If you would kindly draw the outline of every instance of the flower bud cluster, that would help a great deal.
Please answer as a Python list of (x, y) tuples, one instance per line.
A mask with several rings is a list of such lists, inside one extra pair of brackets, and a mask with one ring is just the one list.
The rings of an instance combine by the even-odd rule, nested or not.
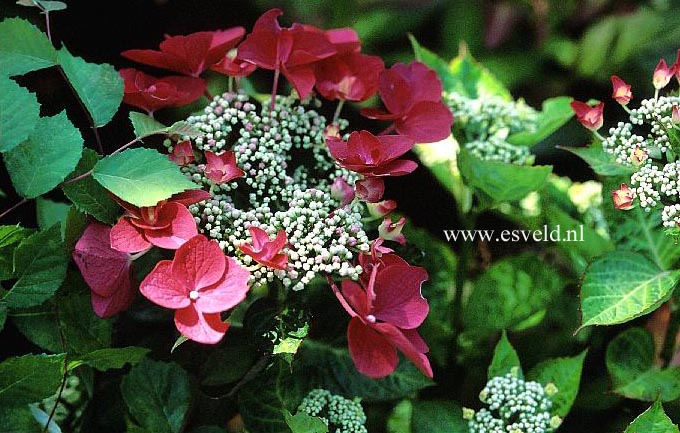
[(328, 425), (330, 433), (368, 433), (365, 424), (367, 419), (362, 407), (358, 400), (350, 400), (338, 395), (331, 394), (329, 391), (322, 389), (314, 389), (303, 400), (298, 408), (299, 411), (306, 413), (311, 416), (315, 416), (319, 417)]
[[(230, 182), (216, 184), (203, 173), (203, 164), (193, 163), (182, 167), (182, 171), (201, 187), (210, 190), (213, 199), (189, 207), (202, 233), (217, 240), (224, 252), (248, 266), (256, 263), (238, 249), (240, 245), (251, 242), (249, 230), (251, 226), (259, 227), (273, 237), (281, 228), (286, 232), (288, 243), (282, 251), (289, 257), (286, 270), (270, 269), (264, 266), (251, 267), (253, 283), (260, 284), (277, 279), (287, 286), (299, 291), (321, 272), (345, 278), (357, 279), (362, 267), (352, 264), (358, 252), (369, 250), (369, 241), (362, 224), (363, 205), (355, 203), (339, 209), (340, 202), (330, 195), (331, 184), (340, 176), (352, 186), (359, 176), (336, 165), (325, 144), (323, 134), (327, 120), (314, 109), (319, 101), (311, 100), (307, 106), (289, 97), (277, 96), (274, 111), (266, 103), (259, 110), (245, 95), (228, 93), (214, 99), (201, 115), (189, 117), (188, 121), (204, 133), (203, 137), (194, 139), (195, 149), (214, 152), (232, 150), (235, 154), (236, 164), (246, 174)], [(347, 122), (341, 120), (340, 127), (345, 127)]]
[(488, 406), (474, 413), (468, 410), (468, 424), (470, 433), (549, 433), (555, 430), (560, 421), (559, 417), (551, 417), (550, 410), (553, 404), (548, 395), (557, 392), (554, 385), (550, 383), (545, 389), (539, 382), (525, 381), (508, 372), (505, 376), (494, 377), (490, 380), (480, 394), (480, 400)]
[(454, 127), (462, 131), (465, 138), (464, 146), (474, 155), (481, 159), (497, 161), (521, 165), (529, 165), (533, 163), (533, 157), (526, 146), (516, 146), (507, 142), (507, 137), (515, 133), (524, 131), (531, 132), (536, 130), (538, 122), (538, 113), (521, 100), (515, 101), (509, 101), (497, 96), (486, 96), (482, 98), (472, 99), (456, 93), (449, 93), (445, 95), (445, 100), (452, 112), (456, 121)]

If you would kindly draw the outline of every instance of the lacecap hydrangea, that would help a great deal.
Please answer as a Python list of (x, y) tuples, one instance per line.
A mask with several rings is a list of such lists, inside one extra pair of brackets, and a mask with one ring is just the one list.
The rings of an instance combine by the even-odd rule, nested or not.
[(324, 389), (314, 389), (307, 394), (298, 407), (298, 411), (305, 413), (309, 415), (319, 417), (328, 427), (330, 433), (368, 433), (365, 425), (367, 418), (358, 399), (351, 400), (338, 395), (333, 394)]

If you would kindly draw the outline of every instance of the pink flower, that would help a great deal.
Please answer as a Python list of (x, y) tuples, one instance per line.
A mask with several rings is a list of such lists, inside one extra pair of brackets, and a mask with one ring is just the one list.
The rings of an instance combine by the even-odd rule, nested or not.
[(573, 101), (569, 104), (576, 115), (578, 120), (583, 126), (592, 131), (596, 131), (602, 127), (603, 123), (603, 116), (604, 102), (600, 102), (597, 106), (592, 107), (584, 102), (577, 101)]
[(368, 178), (362, 179), (355, 182), (355, 188), (357, 197), (362, 200), (368, 203), (374, 203), (379, 201), (383, 197), (385, 186), (383, 179), (376, 177), (370, 177)]
[(168, 157), (179, 166), (184, 166), (195, 161), (195, 156), (193, 152), (192, 144), (189, 140), (185, 140), (176, 144), (173, 148), (172, 152)]
[(387, 135), (375, 136), (367, 131), (352, 131), (347, 142), (340, 139), (330, 138), (326, 140), (330, 152), (341, 166), (369, 177), (380, 176), (399, 176), (409, 174), (417, 168), (417, 164), (413, 161), (398, 159), (412, 148), (415, 143), (408, 137), (397, 135)]
[(385, 240), (395, 241), (403, 246), (406, 242), (406, 238), (401, 232), (407, 220), (403, 217), (396, 222), (392, 222), (391, 217), (387, 216), (383, 221), (378, 228), (379, 233), (379, 237)]
[(229, 182), (244, 175), (244, 173), (236, 164), (235, 152), (231, 151), (227, 151), (219, 155), (206, 150), (205, 154), (207, 162), (204, 172), (209, 179), (216, 183), (224, 183)]
[(619, 210), (628, 210), (634, 207), (633, 203), (635, 198), (634, 191), (629, 188), (626, 184), (621, 184), (619, 189), (612, 192), (612, 196), (615, 208)]
[(628, 104), (633, 97), (631, 90), (631, 85), (628, 84), (616, 75), (612, 75), (611, 80), (613, 88), (612, 98), (616, 100), (620, 104), (624, 106)]
[(258, 227), (252, 226), (249, 229), (252, 240), (250, 244), (246, 243), (239, 246), (240, 250), (244, 253), (250, 256), (259, 263), (268, 267), (276, 269), (285, 269), (287, 265), (287, 256), (281, 251), (287, 243), (287, 237), (284, 230), (280, 230), (277, 234), (275, 240), (270, 240), (269, 235), (262, 229)]
[(384, 200), (379, 202), (373, 203), (367, 203), (367, 206), (369, 214), (370, 215), (375, 218), (380, 218), (385, 216), (392, 212), (397, 207), (397, 203), (393, 200)]
[(441, 82), (435, 72), (422, 63), (418, 62), (413, 62), (408, 65), (396, 64), (388, 70), (383, 71), (379, 79), (379, 94), (387, 111), (376, 109), (364, 109), (360, 112), (367, 118), (394, 121), (394, 128), (401, 134), (410, 136), (417, 142), (434, 142), (442, 140), (450, 135), (453, 122), (453, 117), (447, 106), (441, 102), (442, 90)]
[(238, 49), (238, 54), (241, 59), (251, 62), (261, 68), (276, 71), (273, 96), (276, 92), (277, 80), (279, 71), (289, 80), (301, 98), (307, 97), (314, 86), (315, 80), (313, 63), (331, 56), (337, 52), (323, 32), (310, 26), (295, 24), (289, 28), (281, 28), (277, 18), (282, 15), (281, 9), (271, 9), (263, 14), (256, 22), (252, 31), (240, 45)]
[(344, 207), (353, 201), (355, 194), (354, 189), (346, 182), (344, 178), (338, 176), (331, 186), (331, 197), (340, 202), (340, 208)]
[(664, 59), (660, 59), (660, 60), (655, 69), (653, 75), (653, 84), (655, 89), (659, 90), (665, 87), (669, 83), (671, 79), (676, 73), (674, 66), (668, 67)]
[(429, 309), (427, 302), (420, 293), (421, 284), (428, 279), (427, 273), (423, 268), (411, 266), (407, 264), (393, 264), (383, 267), (373, 267), (368, 281), (363, 286), (350, 280), (344, 280), (341, 285), (342, 293), (332, 284), (335, 293), (342, 305), (351, 317), (347, 333), (350, 354), (358, 371), (371, 378), (379, 378), (387, 376), (395, 370), (399, 361), (397, 353), (397, 348), (428, 377), (433, 378), (432, 370), (426, 353), (430, 350), (415, 328), (419, 327), (426, 317)]
[(176, 76), (157, 78), (132, 68), (127, 68), (119, 71), (119, 75), (124, 79), (124, 93), (123, 102), (146, 111), (150, 115), (159, 109), (170, 107), (178, 107), (186, 105), (200, 98), (206, 89), (206, 82), (199, 78)]
[(673, 123), (678, 124), (680, 124), (680, 110), (678, 106), (676, 105), (674, 105), (672, 109), (672, 114), (671, 116)]
[(106, 318), (126, 309), (131, 305), (135, 297), (134, 280), (131, 255), (111, 248), (110, 237), (111, 227), (98, 223), (90, 223), (74, 247), (73, 258), (91, 292), (91, 301), (94, 312), (100, 317)]
[(190, 239), (177, 250), (173, 260), (161, 260), (140, 284), (140, 292), (151, 301), (163, 307), (175, 310), (175, 325), (180, 333), (190, 339), (205, 344), (214, 344), (220, 341), (230, 325), (221, 320), (220, 313), (234, 307), (244, 300), (247, 292), (250, 273), (233, 258), (225, 256), (216, 241), (208, 239), (201, 234)]
[(118, 251), (130, 253), (138, 252), (154, 246), (169, 249), (176, 249), (188, 240), (198, 234), (195, 219), (186, 206), (211, 198), (208, 192), (201, 190), (190, 190), (176, 195), (153, 206), (138, 208), (121, 200), (117, 200), (126, 211), (112, 229), (110, 237), (111, 246)]
[(183, 36), (166, 36), (164, 41), (160, 43), (160, 51), (145, 49), (136, 49), (124, 51), (121, 55), (126, 58), (147, 65), (169, 70), (193, 77), (197, 77), (203, 72), (221, 60), (229, 50), (236, 46), (245, 33), (245, 29), (241, 27), (236, 27), (225, 30), (209, 32), (198, 32)]

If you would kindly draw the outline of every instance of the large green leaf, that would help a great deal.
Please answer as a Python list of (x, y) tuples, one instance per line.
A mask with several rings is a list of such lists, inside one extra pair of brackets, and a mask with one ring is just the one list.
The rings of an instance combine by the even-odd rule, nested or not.
[(504, 202), (518, 200), (524, 197), (531, 192), (541, 188), (552, 171), (552, 166), (522, 166), (496, 161), (487, 161), (480, 159), (461, 148), (458, 157), (458, 166), (467, 185), (482, 191), (492, 198), (496, 202)]
[(4, 407), (0, 406), (0, 419), (3, 423), (0, 423), (0, 433), (36, 433), (41, 432), (41, 428), (31, 413), (27, 404), (26, 406), (12, 407)]
[(56, 393), (60, 384), (63, 372), (64, 355), (46, 355), (26, 355), (21, 357), (9, 358), (0, 364), (0, 407), (14, 407), (38, 402)]
[(585, 351), (575, 357), (557, 358), (544, 361), (536, 365), (527, 375), (528, 379), (538, 382), (545, 386), (550, 383), (554, 384), (559, 391), (550, 398), (554, 405), (551, 410), (552, 414), (564, 418), (569, 412), (575, 400), (579, 390), (583, 363), (586, 353)]
[(135, 365), (141, 361), (150, 350), (146, 348), (132, 346), (123, 348), (107, 348), (94, 351), (70, 362), (67, 369), (71, 370), (81, 365), (88, 365), (100, 371), (105, 371), (111, 369), (118, 369), (123, 367), (127, 364)]
[(68, 264), (68, 259), (62, 239), (59, 225), (55, 225), (48, 230), (36, 233), (23, 240), (17, 249), (14, 256), (14, 269), (18, 279), (10, 290), (5, 294), (3, 301), (7, 303), (10, 308), (23, 308), (40, 305), (54, 294), (64, 280)]
[(292, 432), (293, 433), (328, 433), (328, 427), (321, 418), (309, 415), (303, 412), (299, 412), (294, 415), (287, 411), (284, 411), (284, 416), (286, 423)]
[(678, 433), (680, 430), (665, 413), (660, 400), (656, 400), (653, 405), (635, 419), (626, 429), (624, 433)]
[(26, 198), (34, 198), (47, 192), (54, 188), (72, 172), (80, 159), (83, 147), (83, 139), (78, 129), (74, 127), (67, 117), (66, 112), (62, 112), (52, 117), (40, 118), (28, 139), (4, 154), (5, 163), (16, 190), (20, 195)]
[(507, 140), (510, 144), (525, 146), (532, 146), (540, 142), (548, 137), (556, 131), (573, 117), (574, 113), (570, 106), (572, 98), (563, 96), (548, 99), (543, 102), (541, 112), (539, 113), (538, 124), (536, 130), (531, 132), (527, 131), (516, 133), (508, 137)]
[(31, 234), (30, 230), (17, 226), (0, 226), (0, 281), (11, 278), (14, 272), (13, 258), (17, 245), (25, 238)]
[(81, 58), (71, 55), (66, 48), (62, 47), (57, 54), (57, 59), (69, 82), (86, 108), (96, 127), (104, 126), (111, 120), (117, 111), (122, 101), (124, 85), (122, 79), (116, 70), (110, 65), (89, 63)]
[(0, 333), (3, 329), (7, 318), (7, 306), (4, 302), (0, 302)]
[(475, 60), (470, 53), (466, 51), (452, 60), (449, 65), (449, 69), (452, 75), (456, 80), (455, 85), (451, 88), (443, 89), (448, 92), (455, 92), (472, 99), (487, 96), (498, 96), (508, 100), (512, 100), (512, 96), (502, 83), (490, 72)]
[[(115, 223), (120, 212), (120, 208), (103, 187), (90, 176), (68, 184), (62, 187), (64, 194), (72, 201), (76, 208), (82, 212), (90, 215), (103, 223), (111, 225)], [(99, 155), (95, 152), (89, 149), (84, 149), (83, 155), (71, 177), (79, 176), (93, 168), (99, 160)]]
[(177, 433), (181, 432), (188, 411), (191, 394), (189, 378), (186, 372), (176, 364), (153, 361), (146, 359), (132, 368), (121, 384), (122, 395), (130, 413), (140, 426), (148, 432), (161, 433)]
[(581, 289), (581, 301), (582, 323), (581, 328), (592, 325), (611, 325), (625, 322), (655, 310), (660, 304), (669, 298), (680, 277), (680, 270), (670, 271), (665, 271), (645, 257), (640, 254), (632, 252), (614, 251), (595, 261), (586, 269)]
[(604, 151), (600, 142), (598, 142), (586, 147), (559, 147), (578, 156), (586, 162), (593, 170), (596, 173), (603, 176), (629, 176), (634, 172), (634, 168), (626, 166), (617, 162), (613, 156)]
[(29, 92), (24, 88), (19, 86), (12, 80), (8, 78), (0, 76), (0, 152), (7, 152), (28, 138), (39, 119), (40, 106), (37, 101), (35, 94)]
[(664, 401), (671, 401), (680, 397), (680, 368), (673, 368), (659, 369), (654, 366), (655, 355), (654, 350), (654, 343), (651, 335), (645, 330), (641, 328), (631, 328), (619, 334), (608, 346), (606, 353), (606, 365), (612, 379), (615, 392), (629, 398), (650, 401), (660, 398)]
[(520, 361), (516, 351), (509, 341), (506, 332), (502, 331), (501, 337), (494, 350), (492, 361), (488, 368), (487, 379), (490, 380), (495, 377), (503, 376), (509, 373), (513, 373), (522, 379), (523, 375)]
[(442, 400), (438, 401), (430, 400), (416, 400), (412, 402), (411, 425), (411, 433), (469, 433), (467, 422), (462, 418), (462, 409), (455, 402)]
[(136, 206), (152, 206), (176, 193), (197, 187), (195, 183), (191, 182), (168, 157), (154, 150), (142, 148), (136, 148), (103, 158), (94, 167), (93, 177), (103, 186), (119, 198)]
[(19, 18), (9, 18), (0, 22), (0, 75), (11, 76), (24, 74), (28, 72), (56, 65), (56, 52), (44, 33), (27, 21)]
[(62, 238), (65, 231), (67, 215), (72, 205), (66, 203), (58, 202), (41, 197), (36, 198), (36, 210), (38, 226), (41, 230), (46, 230), (59, 222), (62, 232)]

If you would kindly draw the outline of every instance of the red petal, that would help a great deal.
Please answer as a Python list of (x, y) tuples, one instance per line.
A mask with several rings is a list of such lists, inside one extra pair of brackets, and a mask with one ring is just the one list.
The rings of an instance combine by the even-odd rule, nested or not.
[(200, 189), (191, 189), (174, 195), (168, 200), (173, 202), (178, 203), (184, 206), (187, 206), (198, 203), (205, 200), (212, 199), (210, 193), (204, 190)]
[[(168, 53), (169, 64), (161, 67), (192, 76), (197, 77), (212, 64), (205, 64), (213, 39), (213, 32), (197, 32), (187, 35), (171, 36), (166, 38), (160, 45), (160, 50), (164, 53)], [(217, 63), (218, 59), (212, 63)]]
[(122, 275), (117, 281), (117, 289), (108, 297), (99, 296), (95, 291), (91, 291), (91, 304), (96, 315), (102, 318), (107, 318), (113, 316), (119, 312), (127, 309), (133, 303), (135, 296), (135, 291), (131, 283), (132, 278), (131, 273), (127, 275)]
[(377, 137), (380, 142), (380, 146), (383, 152), (384, 156), (382, 157), (384, 161), (388, 161), (393, 160), (411, 150), (416, 142), (410, 137), (399, 135), (382, 135)]
[(371, 171), (374, 176), (401, 176), (406, 175), (413, 172), (419, 166), (414, 161), (406, 160), (397, 160), (390, 162)]
[(379, 80), (379, 94), (385, 106), (390, 113), (401, 116), (408, 112), (408, 111), (414, 103), (414, 97), (409, 83), (405, 77), (395, 71), (393, 66), (391, 69), (383, 71)]
[(111, 230), (110, 235), (110, 244), (112, 248), (119, 251), (129, 253), (135, 253), (151, 247), (151, 243), (146, 240), (143, 234), (143, 231), (131, 224), (128, 217), (122, 217)]
[(266, 69), (277, 69), (279, 65), (278, 40), (281, 28), (278, 22), (278, 18), (282, 13), (281, 9), (271, 9), (259, 17), (254, 26), (253, 30), (238, 47), (238, 54), (240, 58), (255, 64), (260, 67)]
[(391, 69), (404, 77), (409, 84), (415, 102), (423, 101), (440, 102), (442, 94), (442, 85), (436, 73), (426, 65), (420, 62), (412, 62), (407, 65), (396, 63)]
[(379, 270), (375, 282), (374, 289), (376, 296), (373, 302), (373, 313), (375, 317), (383, 321), (391, 323), (400, 328), (412, 329), (420, 326), (427, 316), (429, 309), (428, 303), (421, 295), (421, 284), (429, 278), (425, 269), (413, 266), (393, 265)]
[(222, 279), (217, 283), (211, 286), (204, 288), (199, 291), (199, 296), (195, 303), (197, 309), (204, 313), (217, 313), (228, 310), (237, 305), (244, 300), (249, 289), (248, 283), (250, 276), (250, 272), (231, 257), (227, 257), (226, 267), (226, 271)]
[(357, 370), (368, 377), (375, 378), (385, 377), (391, 374), (397, 367), (399, 360), (395, 349), (391, 343), (379, 333), (363, 323), (357, 318), (352, 318), (349, 324), (347, 334), (349, 350), (351, 356)]
[(235, 47), (244, 35), (246, 30), (241, 26), (212, 32), (212, 38), (209, 51), (205, 61), (206, 65), (214, 65), (222, 59), (228, 51)]
[(366, 292), (362, 289), (360, 285), (353, 281), (349, 280), (343, 280), (341, 286), (342, 294), (348, 304), (354, 311), (347, 310), (347, 308), (343, 306), (350, 315), (354, 316), (353, 312), (360, 316), (365, 317), (368, 313), (368, 307), (367, 303), (368, 301)]
[(205, 344), (216, 344), (222, 339), (229, 327), (228, 323), (222, 321), (219, 314), (215, 314), (199, 313), (192, 304), (191, 306), (176, 311), (174, 319), (176, 327), (181, 334), (194, 341)]
[(325, 33), (328, 39), (335, 47), (338, 53), (359, 52), (361, 46), (361, 42), (357, 33), (353, 28), (338, 28), (336, 29), (327, 30)]
[(185, 243), (178, 249), (172, 262), (172, 272), (173, 276), (179, 283), (188, 290), (198, 290), (218, 282), (224, 273), (226, 264), (226, 258), (216, 241), (208, 240), (204, 235), (199, 235), (194, 237)]
[(426, 101), (420, 102), (413, 106), (406, 117), (395, 121), (395, 128), (399, 133), (410, 137), (417, 142), (422, 143), (429, 143), (443, 140), (451, 134), (451, 129), (454, 120), (453, 116), (447, 106), (440, 102), (433, 102)]
[(373, 108), (364, 108), (360, 110), (361, 115), (370, 119), (383, 120), (394, 120), (399, 118), (401, 114), (393, 114), (385, 111), (381, 109)]
[(283, 75), (284, 75), (295, 89), (301, 99), (307, 98), (311, 92), (314, 86), (315, 80), (314, 68), (309, 65), (301, 65), (303, 66), (289, 67), (284, 66), (282, 70)]
[(395, 346), (417, 367), (429, 378), (433, 377), (432, 368), (426, 355), (420, 349), (427, 348), (424, 342), (415, 330), (401, 330), (388, 323), (378, 323), (373, 326), (379, 332)]
[(172, 271), (172, 262), (168, 260), (162, 260), (157, 263), (155, 267), (144, 279), (140, 285), (140, 291), (149, 300), (163, 307), (173, 309), (185, 308), (191, 304), (189, 293), (190, 289), (181, 285), (173, 276)]
[(161, 230), (149, 230), (145, 232), (146, 239), (154, 245), (161, 248), (170, 249), (176, 249), (198, 234), (197, 226), (193, 216), (185, 206), (175, 202), (168, 202), (162, 206), (163, 213), (161, 218), (167, 216), (171, 217), (170, 226)]

